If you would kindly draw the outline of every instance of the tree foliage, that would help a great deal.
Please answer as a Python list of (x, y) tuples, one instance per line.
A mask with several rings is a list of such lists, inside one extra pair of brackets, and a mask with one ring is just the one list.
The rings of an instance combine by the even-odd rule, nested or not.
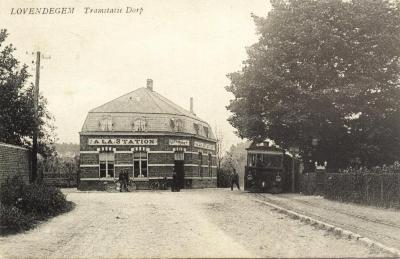
[(235, 169), (239, 175), (239, 180), (241, 184), (243, 184), (244, 174), (245, 167), (247, 162), (247, 155), (246, 148), (250, 147), (250, 142), (243, 142), (235, 145), (231, 145), (230, 149), (226, 152), (222, 158), (221, 163), (221, 171), (225, 173), (224, 177), (229, 186), (230, 186), (230, 173), (231, 173), (233, 169)]
[(241, 71), (227, 75), (231, 82), (227, 89), (235, 96), (227, 108), (233, 113), (229, 120), (236, 129), (240, 137), (255, 140), (271, 139), (284, 148), (299, 146), (302, 157), (307, 161), (328, 161), (328, 168), (342, 168), (350, 165), (354, 162), (363, 165), (370, 166), (382, 163), (390, 163), (398, 159), (400, 152), (400, 89), (399, 80), (400, 68), (399, 64), (400, 52), (400, 2), (383, 0), (291, 0), (285, 1), (277, 0), (272, 2), (272, 9), (265, 18), (253, 16), (259, 35), (259, 41), (247, 49), (248, 57)]
[(53, 144), (55, 139), (53, 120), (55, 120), (46, 108), (47, 100), (41, 95), (39, 99), (38, 113), (39, 117), (37, 126), (34, 119), (34, 111), (33, 94), (34, 88), (33, 84), (29, 84), (28, 80), (30, 76), (25, 65), (20, 66), (20, 62), (14, 57), (13, 52), (17, 49), (11, 44), (3, 46), (8, 34), (6, 30), (0, 30), (0, 142), (30, 147), (33, 134), (35, 128), (39, 127), (38, 142), (38, 146), (39, 152), (46, 157), (50, 155), (54, 152)]

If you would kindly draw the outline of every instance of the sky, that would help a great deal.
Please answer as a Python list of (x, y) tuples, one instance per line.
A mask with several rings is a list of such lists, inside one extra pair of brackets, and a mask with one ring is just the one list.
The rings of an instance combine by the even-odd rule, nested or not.
[[(31, 54), (39, 50), (46, 59), (42, 59), (40, 79), (40, 92), (47, 98), (49, 111), (54, 115), (58, 142), (66, 142), (79, 143), (79, 132), (89, 110), (140, 87), (145, 87), (147, 77), (154, 80), (154, 90), (184, 108), (189, 109), (189, 98), (194, 97), (194, 111), (201, 118), (209, 123), (215, 132), (215, 127), (223, 136), (223, 147), (228, 149), (231, 145), (243, 141), (234, 134), (235, 129), (226, 121), (230, 114), (226, 107), (233, 95), (225, 91), (225, 86), (229, 85), (227, 74), (241, 69), (242, 63), (247, 57), (246, 48), (257, 41), (258, 37), (251, 15), (266, 16), (270, 8), (269, 0), (156, 0), (136, 1), (128, 0), (106, 1), (54, 1), (0, 0), (0, 28), (6, 28), (9, 34), (6, 43), (12, 43), (17, 49), (15, 55), (24, 63), (31, 65), (30, 73), (35, 74), (32, 62), (36, 56)], [(74, 7), (74, 14), (15, 14), (19, 9), (30, 8)], [(122, 9), (122, 13), (85, 13), (85, 7), (93, 9)], [(126, 13), (127, 7), (143, 9), (142, 13)]]

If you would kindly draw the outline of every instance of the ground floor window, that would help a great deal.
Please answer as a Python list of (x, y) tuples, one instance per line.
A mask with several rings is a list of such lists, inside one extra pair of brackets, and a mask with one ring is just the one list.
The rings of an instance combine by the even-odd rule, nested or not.
[(203, 170), (202, 166), (203, 162), (203, 155), (200, 151), (198, 155), (199, 156), (198, 159), (198, 164), (199, 162), (198, 167), (198, 175), (201, 176), (202, 176), (202, 172)]
[(212, 155), (210, 154), (208, 154), (208, 173), (209, 177), (212, 177)]
[(99, 177), (102, 178), (114, 178), (114, 165), (115, 157), (114, 152), (103, 152), (99, 153)]
[(134, 176), (135, 178), (140, 177), (148, 177), (148, 156), (147, 152), (143, 151), (138, 151), (133, 153), (133, 166)]

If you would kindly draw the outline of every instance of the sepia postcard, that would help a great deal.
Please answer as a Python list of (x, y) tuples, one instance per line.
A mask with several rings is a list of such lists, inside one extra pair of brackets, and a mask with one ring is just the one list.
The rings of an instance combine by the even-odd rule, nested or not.
[(0, 8), (0, 258), (384, 258), (400, 256), (400, 47), (400, 3), (387, 0), (97, 0), (1, 0)]

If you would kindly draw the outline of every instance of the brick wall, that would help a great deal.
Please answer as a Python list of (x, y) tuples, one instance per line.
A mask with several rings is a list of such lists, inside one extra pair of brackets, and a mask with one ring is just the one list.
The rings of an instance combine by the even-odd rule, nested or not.
[(132, 164), (133, 156), (132, 158), (132, 153), (116, 153), (115, 156), (115, 163), (118, 164)]
[(29, 178), (31, 173), (31, 154), (29, 150), (16, 146), (3, 143), (0, 143), (0, 184), (4, 183), (7, 178), (11, 178), (15, 176), (19, 176), (27, 183), (29, 182)]
[(174, 162), (174, 154), (172, 153), (149, 153), (148, 158), (149, 164), (173, 164)]
[(80, 178), (98, 178), (99, 176), (99, 170), (98, 166), (96, 167), (81, 167), (80, 170)]
[(172, 177), (173, 171), (173, 166), (149, 166), (149, 177)]
[(99, 164), (99, 157), (98, 153), (81, 153), (80, 156), (80, 163), (83, 164), (88, 164), (92, 165), (93, 164)]

